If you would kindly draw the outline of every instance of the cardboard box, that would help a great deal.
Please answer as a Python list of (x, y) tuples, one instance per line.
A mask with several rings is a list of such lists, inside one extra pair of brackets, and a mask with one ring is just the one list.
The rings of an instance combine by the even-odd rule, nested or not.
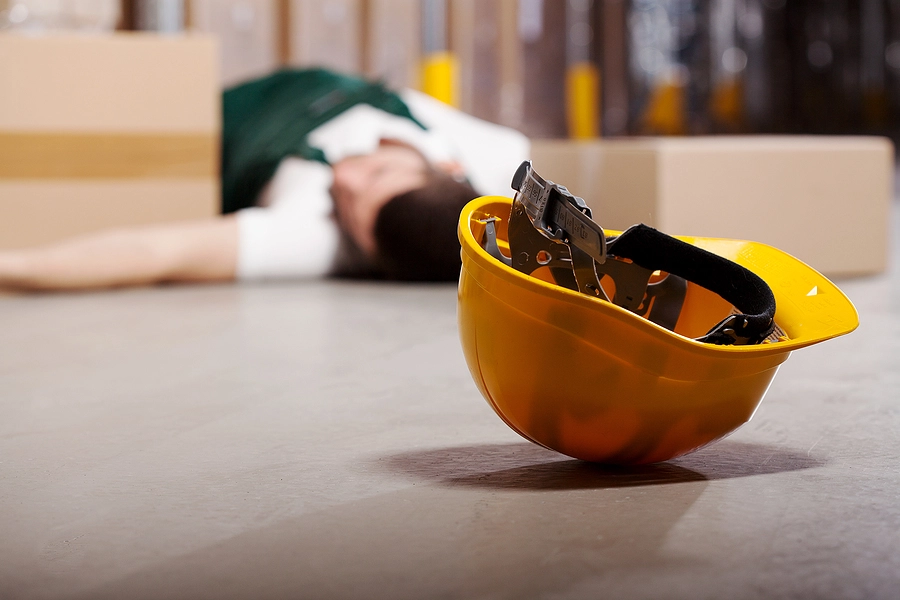
[(871, 137), (782, 136), (708, 137), (611, 139), (582, 143), (558, 140), (534, 140), (532, 150), (535, 168), (541, 175), (563, 185), (586, 200), (602, 227), (621, 230), (640, 221), (671, 234), (734, 238), (764, 242), (788, 252), (828, 275), (879, 273), (886, 268), (889, 232), (889, 212), (893, 189), (894, 165), (892, 143), (885, 138)]
[(212, 38), (201, 36), (172, 37), (147, 34), (123, 34), (96, 36), (27, 36), (8, 33), (0, 36), (0, 248), (29, 247), (104, 228), (208, 217), (219, 213), (219, 171), (220, 99), (216, 48)]

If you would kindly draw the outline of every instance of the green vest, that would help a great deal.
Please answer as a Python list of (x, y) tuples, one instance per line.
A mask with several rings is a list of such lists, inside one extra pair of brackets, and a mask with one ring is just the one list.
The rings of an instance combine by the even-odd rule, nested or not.
[(282, 159), (291, 155), (328, 164), (323, 152), (307, 144), (308, 133), (357, 104), (365, 103), (389, 113), (410, 119), (424, 129), (399, 97), (379, 83), (371, 83), (359, 78), (338, 74), (322, 69), (305, 70), (283, 70), (266, 77), (227, 90), (223, 95), (222, 178), (222, 213), (228, 213), (254, 205), (260, 192), (273, 175)]

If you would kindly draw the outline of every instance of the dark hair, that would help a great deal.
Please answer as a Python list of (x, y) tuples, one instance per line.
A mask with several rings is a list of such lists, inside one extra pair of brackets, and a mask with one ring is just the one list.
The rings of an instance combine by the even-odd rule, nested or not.
[(381, 209), (376, 220), (374, 232), (379, 266), (386, 276), (391, 279), (412, 281), (454, 281), (458, 279), (460, 268), (460, 246), (457, 235), (458, 218), (465, 204), (479, 195), (471, 185), (457, 180), (441, 172), (431, 172), (425, 186), (396, 196), (387, 202)]

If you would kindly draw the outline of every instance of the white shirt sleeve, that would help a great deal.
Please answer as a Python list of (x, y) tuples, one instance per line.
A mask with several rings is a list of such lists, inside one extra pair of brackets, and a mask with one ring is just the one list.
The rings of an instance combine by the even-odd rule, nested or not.
[(244, 209), (237, 212), (238, 234), (238, 251), (237, 280), (248, 280), (322, 277), (332, 272), (341, 234), (332, 214), (332, 202), (329, 191), (332, 181), (331, 168), (321, 163), (291, 157), (283, 160), (269, 185), (263, 193), (263, 199), (268, 205)]
[(416, 118), (431, 131), (443, 138), (457, 157), (473, 187), (481, 194), (511, 197), (513, 193), (509, 184), (520, 163), (530, 157), (530, 140), (517, 130), (485, 121), (458, 110), (421, 92), (407, 89), (400, 93), (401, 98)]
[(370, 154), (376, 150), (383, 139), (392, 139), (406, 143), (415, 148), (431, 163), (453, 160), (457, 158), (452, 145), (440, 132), (423, 129), (411, 120), (381, 110), (367, 104), (358, 104), (312, 131), (308, 139), (310, 145), (323, 151), (329, 163), (334, 164), (350, 156)]

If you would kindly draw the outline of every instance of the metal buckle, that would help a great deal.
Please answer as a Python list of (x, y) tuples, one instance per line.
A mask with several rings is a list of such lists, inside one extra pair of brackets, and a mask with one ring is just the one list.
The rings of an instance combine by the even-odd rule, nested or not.
[[(582, 199), (573, 195), (564, 187), (543, 179), (532, 169), (530, 161), (525, 161), (518, 170), (512, 184), (516, 192), (508, 224), (508, 237), (511, 256), (503, 256), (496, 239), (495, 218), (485, 219), (486, 226), (482, 245), (493, 257), (523, 273), (530, 275), (539, 268), (547, 266), (557, 285), (611, 302), (671, 330), (675, 325), (682, 308), (687, 286), (685, 279), (672, 274), (657, 282), (650, 283), (653, 272), (636, 264), (607, 254), (607, 238), (603, 229), (592, 220), (590, 210)], [(602, 277), (610, 277), (615, 285), (615, 293), (611, 301), (601, 284)]]
[(730, 339), (730, 345), (754, 345), (759, 343), (771, 336), (775, 328), (775, 323), (772, 321), (769, 328), (765, 331), (755, 336), (744, 335), (743, 330), (748, 326), (748, 320), (743, 314), (732, 314), (724, 319), (715, 326), (705, 335), (696, 339), (699, 341), (709, 343), (718, 343), (714, 341), (723, 336)]
[(606, 260), (606, 235), (602, 228), (592, 220), (592, 213), (582, 198), (572, 195), (565, 187), (543, 179), (533, 169), (530, 161), (524, 161), (513, 178), (512, 186), (517, 192), (514, 199), (522, 205), (529, 219), (540, 232), (550, 239), (574, 246), (586, 253), (598, 264), (603, 264)]

